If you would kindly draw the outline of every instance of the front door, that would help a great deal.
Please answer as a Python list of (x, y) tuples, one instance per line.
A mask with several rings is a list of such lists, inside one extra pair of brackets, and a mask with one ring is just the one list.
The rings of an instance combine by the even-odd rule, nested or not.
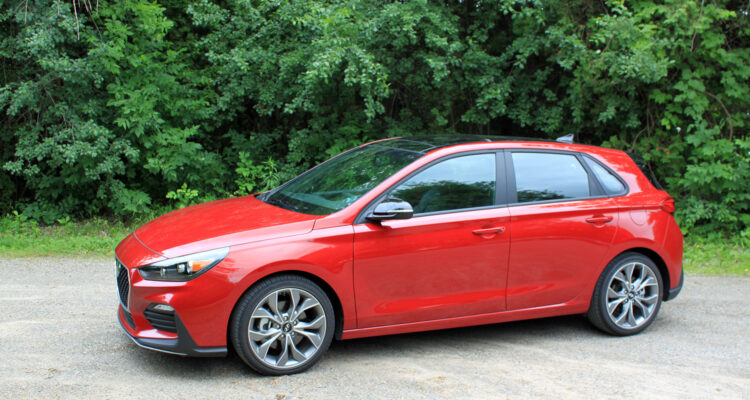
[(387, 197), (397, 197), (410, 203), (416, 213), (411, 219), (385, 221), (379, 224), (369, 222), (355, 225), (353, 274), (359, 328), (382, 326), (432, 320), (502, 311), (505, 307), (505, 292), (510, 230), (508, 208), (498, 205), (496, 156), (494, 152), (458, 156), (437, 161), (407, 178), (388, 193)]

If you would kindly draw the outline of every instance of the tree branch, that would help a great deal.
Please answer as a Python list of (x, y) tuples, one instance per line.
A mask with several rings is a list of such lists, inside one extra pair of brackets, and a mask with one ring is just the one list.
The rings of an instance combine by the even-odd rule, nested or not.
[(78, 17), (76, 4), (76, 0), (72, 0), (76, 22), (77, 39), (80, 40), (79, 17), (78, 19)]
[(720, 98), (713, 94), (712, 93), (695, 89), (696, 91), (713, 98), (718, 101), (725, 113), (728, 119), (730, 133), (729, 138), (730, 141), (733, 140), (733, 124), (731, 116), (727, 108)]

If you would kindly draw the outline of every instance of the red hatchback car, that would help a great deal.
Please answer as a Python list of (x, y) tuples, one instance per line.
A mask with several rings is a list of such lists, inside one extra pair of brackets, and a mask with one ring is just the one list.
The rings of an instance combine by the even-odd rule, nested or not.
[(120, 299), (118, 319), (126, 333), (141, 347), (173, 354), (191, 356), (224, 356), (230, 343), (247, 364), (262, 374), (290, 374), (308, 369), (323, 355), (333, 338), (346, 339), (584, 313), (596, 327), (613, 335), (635, 335), (654, 321), (662, 302), (676, 297), (683, 284), (682, 262), (683, 238), (673, 216), (674, 202), (625, 152), (593, 146), (515, 138), (463, 136), (434, 136), (388, 139), (365, 144), (341, 154), (273, 190), (260, 194), (196, 205), (164, 215), (137, 229), (116, 247), (117, 281)]

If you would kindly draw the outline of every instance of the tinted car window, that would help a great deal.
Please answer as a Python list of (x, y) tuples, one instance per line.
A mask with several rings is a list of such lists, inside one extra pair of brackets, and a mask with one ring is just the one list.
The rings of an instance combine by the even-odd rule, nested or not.
[(494, 205), (496, 173), (494, 154), (477, 154), (452, 158), (431, 166), (412, 177), (392, 191), (390, 195), (409, 202), (412, 206), (416, 214), (488, 206)]
[(523, 152), (512, 153), (518, 202), (528, 202), (559, 199), (587, 197), (590, 193), (588, 174), (575, 156), (563, 154)]
[(583, 158), (593, 172), (604, 189), (606, 193), (610, 195), (624, 193), (625, 191), (625, 187), (622, 182), (618, 179), (598, 162), (587, 156)]
[(286, 185), (261, 198), (265, 202), (293, 211), (315, 215), (326, 215), (340, 210), (351, 204), (378, 184), (412, 162), (421, 157), (422, 153), (378, 145), (367, 145), (342, 154), (324, 163), (307, 173), (296, 178)]

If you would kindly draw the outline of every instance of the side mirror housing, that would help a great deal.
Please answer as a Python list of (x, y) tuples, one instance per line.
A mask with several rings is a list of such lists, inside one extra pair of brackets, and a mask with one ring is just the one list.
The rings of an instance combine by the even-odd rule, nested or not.
[(366, 217), (368, 220), (377, 222), (386, 220), (403, 219), (408, 219), (412, 217), (414, 212), (412, 206), (407, 202), (397, 198), (387, 198), (378, 204), (372, 212)]

